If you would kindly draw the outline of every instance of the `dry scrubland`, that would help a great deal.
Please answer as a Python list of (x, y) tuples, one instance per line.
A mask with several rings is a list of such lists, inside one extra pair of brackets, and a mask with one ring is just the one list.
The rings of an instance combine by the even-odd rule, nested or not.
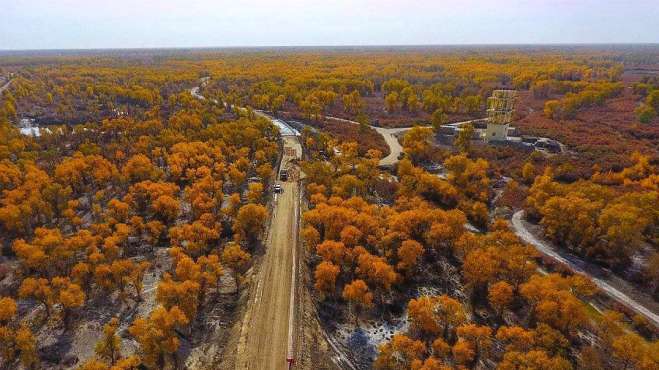
[[(288, 307), (277, 292), (290, 292), (291, 248), (298, 248), (295, 350), (299, 368), (453, 369), (656, 369), (659, 364), (656, 326), (647, 318), (622, 305), (584, 277), (542, 255), (515, 235), (506, 219), (523, 209), (534, 232), (562, 252), (629, 286), (629, 294), (655, 312), (659, 291), (659, 176), (657, 172), (659, 140), (659, 50), (655, 47), (615, 47), (513, 48), (303, 49), (103, 52), (54, 55), (0, 55), (0, 76), (11, 78), (0, 99), (0, 243), (2, 250), (0, 293), (0, 366), (7, 368), (159, 369), (164, 368), (241, 368), (285, 358)], [(541, 135), (561, 141), (569, 150), (554, 155), (507, 146), (489, 146), (460, 135), (455, 146), (439, 145), (430, 126), (485, 116), (486, 97), (497, 88), (517, 89), (521, 95), (514, 124), (524, 135)], [(272, 190), (285, 144), (270, 121), (252, 112), (253, 108), (299, 122), (302, 177), (289, 180), (276, 200)], [(386, 141), (373, 127), (413, 127), (399, 136), (405, 155), (392, 169), (380, 169), (379, 160), (390, 152)], [(18, 125), (39, 126), (41, 136), (22, 136)], [(299, 221), (290, 215), (299, 190), (303, 204)], [(189, 94), (195, 86), (204, 99)], [(297, 222), (300, 246), (294, 245)], [(357, 125), (328, 117), (357, 121)]]

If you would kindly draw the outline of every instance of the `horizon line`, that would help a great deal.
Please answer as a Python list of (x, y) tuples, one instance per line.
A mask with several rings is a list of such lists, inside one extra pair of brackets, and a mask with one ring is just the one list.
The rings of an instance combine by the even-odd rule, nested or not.
[(540, 43), (457, 43), (435, 44), (323, 44), (314, 45), (310, 44), (288, 45), (242, 45), (210, 46), (156, 46), (130, 47), (104, 47), (82, 48), (47, 48), (25, 49), (6, 49), (0, 48), (0, 53), (7, 52), (26, 52), (79, 51), (108, 51), (153, 50), (202, 50), (225, 49), (263, 49), (286, 48), (306, 48), (310, 49), (335, 48), (411, 48), (434, 47), (486, 47), (509, 46), (525, 47), (532, 46), (544, 47), (559, 46), (659, 46), (659, 42), (545, 42)]

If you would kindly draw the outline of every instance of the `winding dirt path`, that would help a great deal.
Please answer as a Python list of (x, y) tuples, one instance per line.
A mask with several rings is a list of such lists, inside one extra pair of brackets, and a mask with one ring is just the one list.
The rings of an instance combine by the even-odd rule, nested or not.
[[(523, 219), (524, 211), (521, 210), (514, 213), (511, 221), (515, 233), (524, 241), (532, 245), (543, 254), (559, 262), (568, 266), (576, 272), (586, 275), (597, 285), (600, 290), (604, 292), (616, 301), (637, 313), (644, 316), (654, 323), (655, 326), (659, 327), (659, 316), (655, 311), (648, 308), (620, 290), (612, 285), (615, 283), (610, 279), (599, 276), (594, 276), (586, 270), (595, 267), (589, 266), (587, 267), (585, 262), (573, 256), (559, 252), (548, 243), (539, 239), (527, 228)], [(630, 287), (628, 290), (634, 289)]]
[[(393, 166), (399, 161), (399, 157), (403, 151), (403, 149), (398, 140), (396, 135), (409, 130), (414, 127), (392, 128), (386, 128), (374, 126), (369, 126), (378, 132), (384, 139), (390, 150), (390, 154), (381, 159), (379, 163), (380, 166)], [(358, 122), (346, 119), (330, 116), (326, 116), (326, 119), (329, 119), (352, 124), (359, 125)], [(423, 127), (432, 127), (430, 126), (420, 126)]]
[(382, 166), (392, 166), (396, 164), (399, 160), (400, 155), (403, 153), (403, 148), (400, 143), (396, 135), (403, 132), (408, 130), (412, 128), (396, 128), (394, 129), (378, 127), (370, 126), (374, 129), (382, 136), (389, 147), (390, 151), (388, 155), (380, 160), (379, 165)]
[[(371, 125), (370, 127), (378, 132), (384, 139), (390, 150), (390, 154), (380, 160), (379, 165), (383, 167), (390, 167), (398, 163), (400, 155), (403, 153), (403, 149), (399, 141), (397, 136), (401, 133), (409, 130), (416, 126), (396, 128), (386, 128)], [(330, 116), (326, 116), (327, 119), (358, 125), (358, 122), (346, 119)], [(468, 121), (449, 123), (448, 126), (458, 126), (479, 121), (477, 120), (468, 120)], [(432, 126), (419, 126), (417, 127), (432, 128)]]

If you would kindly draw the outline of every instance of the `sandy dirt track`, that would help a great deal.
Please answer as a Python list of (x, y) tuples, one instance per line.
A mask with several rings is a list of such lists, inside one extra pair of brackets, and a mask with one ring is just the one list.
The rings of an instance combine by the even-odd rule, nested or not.
[(382, 136), (389, 147), (390, 153), (385, 157), (380, 160), (379, 165), (382, 166), (392, 166), (396, 164), (399, 160), (399, 158), (403, 151), (403, 149), (396, 135), (402, 132), (409, 130), (411, 128), (385, 128), (370, 126), (373, 128)]
[[(390, 150), (390, 153), (385, 157), (380, 160), (379, 165), (382, 166), (393, 166), (399, 161), (399, 157), (403, 151), (403, 149), (396, 135), (411, 129), (413, 127), (393, 128), (388, 128), (373, 126), (369, 126), (378, 132), (384, 139)], [(359, 125), (358, 122), (336, 117), (328, 116), (325, 118), (352, 124)], [(422, 126), (426, 128), (431, 126)]]
[[(242, 326), (236, 364), (236, 369), (247, 369), (251, 370), (268, 369), (277, 370), (289, 368), (286, 361), (289, 342), (289, 313), (293, 286), (292, 277), (299, 211), (299, 188), (297, 182), (289, 181), (282, 184), (284, 191), (276, 196), (270, 229), (266, 241), (266, 251), (255, 279), (252, 285), (248, 307)], [(285, 147), (294, 148), (298, 155), (302, 152), (296, 137), (284, 137)], [(285, 154), (281, 164), (284, 165), (293, 158)]]
[(9, 81), (4, 84), (5, 85), (0, 86), (0, 94), (9, 87), (11, 83), (14, 80), (9, 80)]
[(568, 266), (573, 270), (577, 272), (588, 276), (599, 288), (616, 301), (647, 318), (657, 327), (659, 327), (659, 317), (655, 311), (646, 307), (612, 285), (614, 284), (611, 280), (601, 276), (597, 277), (589, 273), (585, 267), (586, 263), (575, 256), (567, 255), (552, 247), (550, 244), (536, 238), (527, 228), (523, 219), (524, 211), (517, 211), (513, 216), (511, 221), (515, 233), (524, 241), (532, 245), (543, 254), (550, 257), (559, 262)]

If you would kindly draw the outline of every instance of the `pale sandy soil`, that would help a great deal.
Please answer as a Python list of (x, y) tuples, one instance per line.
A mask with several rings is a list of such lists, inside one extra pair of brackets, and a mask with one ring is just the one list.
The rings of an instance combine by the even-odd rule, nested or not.
[[(297, 220), (299, 213), (299, 185), (295, 180), (282, 183), (284, 192), (276, 195), (270, 229), (265, 243), (266, 251), (251, 287), (250, 298), (242, 325), (236, 360), (236, 369), (287, 369), (287, 361), (289, 338), (289, 313), (293, 287), (292, 278), (297, 230)], [(287, 135), (284, 139), (284, 147), (294, 148), (297, 156), (301, 155), (301, 149), (297, 137)], [(286, 166), (292, 159), (289, 151), (282, 160), (282, 166)]]

